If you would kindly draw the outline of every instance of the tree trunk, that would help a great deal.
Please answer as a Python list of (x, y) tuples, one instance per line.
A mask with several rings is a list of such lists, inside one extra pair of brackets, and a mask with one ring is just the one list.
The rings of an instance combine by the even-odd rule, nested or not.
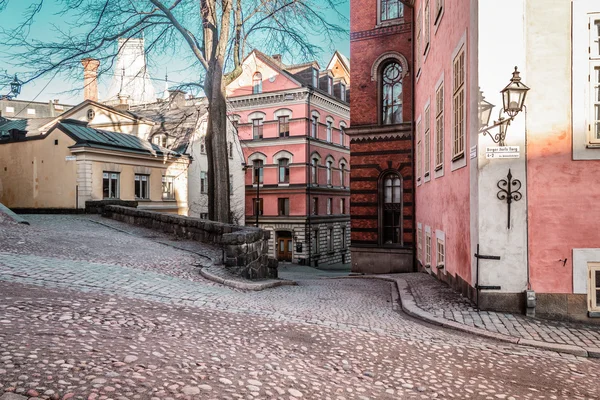
[(208, 162), (209, 216), (211, 220), (230, 224), (230, 195), (227, 132), (227, 108), (225, 87), (223, 82), (222, 65), (217, 57), (209, 66), (209, 71), (206, 76), (205, 87), (209, 106), (206, 141)]

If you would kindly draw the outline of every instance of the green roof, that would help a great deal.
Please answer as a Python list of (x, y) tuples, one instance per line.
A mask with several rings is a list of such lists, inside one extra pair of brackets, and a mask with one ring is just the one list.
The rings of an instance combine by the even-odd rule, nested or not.
[(26, 130), (27, 125), (27, 121), (25, 120), (7, 120), (4, 122), (0, 122), (0, 136), (3, 136), (8, 135), (10, 130), (16, 129), (20, 131), (22, 131)]
[(181, 154), (157, 145), (133, 135), (89, 128), (86, 124), (79, 121), (71, 120), (64, 120), (56, 124), (77, 143), (70, 148), (86, 147), (117, 150), (120, 151), (158, 156), (166, 156), (180, 157)]

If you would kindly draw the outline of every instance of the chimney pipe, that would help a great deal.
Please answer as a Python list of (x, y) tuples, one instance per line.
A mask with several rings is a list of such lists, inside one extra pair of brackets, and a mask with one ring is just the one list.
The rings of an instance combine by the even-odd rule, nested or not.
[(100, 63), (97, 59), (89, 58), (85, 58), (81, 60), (81, 62), (84, 68), (84, 100), (98, 101), (98, 92), (97, 71)]
[(271, 56), (273, 57), (272, 58), (280, 64), (282, 63), (282, 55), (280, 54), (275, 54)]

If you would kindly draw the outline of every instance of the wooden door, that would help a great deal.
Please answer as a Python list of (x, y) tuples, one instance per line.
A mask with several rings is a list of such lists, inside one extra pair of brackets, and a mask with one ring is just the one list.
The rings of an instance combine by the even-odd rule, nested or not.
[(292, 238), (278, 238), (278, 260), (281, 261), (291, 261), (292, 259)]

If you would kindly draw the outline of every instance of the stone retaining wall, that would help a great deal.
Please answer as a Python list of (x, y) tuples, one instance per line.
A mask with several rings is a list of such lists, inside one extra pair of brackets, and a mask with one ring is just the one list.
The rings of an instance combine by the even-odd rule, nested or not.
[(224, 251), (224, 267), (234, 274), (249, 279), (277, 278), (277, 261), (268, 257), (268, 243), (270, 236), (270, 232), (258, 228), (225, 224), (189, 217), (142, 210), (122, 206), (108, 205), (103, 208), (102, 216), (104, 217), (165, 232), (180, 237), (221, 246)]
[(121, 206), (134, 208), (138, 208), (138, 202), (134, 201), (114, 199), (108, 199), (104, 200), (89, 200), (85, 202), (85, 214), (102, 214), (105, 206), (112, 205)]

